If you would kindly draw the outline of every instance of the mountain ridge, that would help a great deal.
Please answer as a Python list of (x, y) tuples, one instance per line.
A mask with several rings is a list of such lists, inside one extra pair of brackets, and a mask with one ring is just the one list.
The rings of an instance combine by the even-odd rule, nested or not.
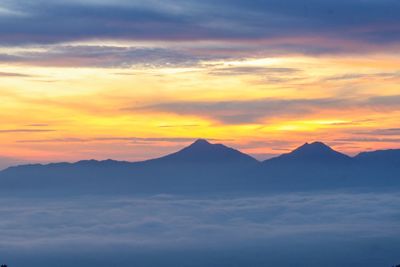
[(0, 192), (27, 192), (61, 194), (66, 192), (83, 194), (92, 193), (105, 193), (126, 194), (137, 193), (216, 192), (261, 191), (288, 190), (334, 189), (359, 186), (363, 187), (400, 187), (400, 163), (400, 150), (374, 151), (361, 153), (355, 157), (351, 157), (337, 151), (322, 142), (305, 143), (289, 153), (261, 162), (240, 151), (222, 144), (212, 144), (206, 140), (200, 139), (178, 151), (159, 158), (136, 162), (109, 160), (83, 160), (72, 163), (65, 162), (45, 164), (38, 164), (22, 165), (10, 167), (0, 172)]

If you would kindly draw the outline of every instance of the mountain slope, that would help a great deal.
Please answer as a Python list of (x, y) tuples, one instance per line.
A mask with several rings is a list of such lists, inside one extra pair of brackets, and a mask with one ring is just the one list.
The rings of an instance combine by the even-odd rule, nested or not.
[(400, 168), (400, 149), (390, 149), (388, 150), (380, 150), (360, 153), (353, 158), (357, 160), (357, 161), (362, 162), (366, 164), (379, 164), (396, 165)]
[(258, 172), (258, 177), (264, 178), (261, 182), (265, 183), (270, 187), (280, 189), (302, 190), (328, 188), (335, 188), (349, 185), (352, 171), (353, 158), (334, 150), (322, 142), (314, 142), (312, 143), (307, 143), (295, 149), (291, 152), (262, 162)]
[(400, 149), (390, 149), (388, 150), (382, 150), (366, 152), (363, 152), (354, 157), (355, 163), (356, 164), (355, 171), (355, 177), (363, 177), (363, 183), (371, 186), (378, 187), (383, 185), (388, 186), (397, 187), (400, 183)]
[(235, 164), (240, 163), (247, 164), (258, 163), (255, 159), (250, 156), (239, 151), (221, 144), (210, 144), (207, 140), (201, 139), (195, 140), (195, 142), (179, 151), (165, 156), (157, 159), (150, 160), (147, 162), (154, 162), (177, 163), (195, 163), (193, 164), (204, 163)]
[(291, 152), (277, 157), (269, 160), (264, 161), (264, 163), (275, 162), (273, 163), (282, 162), (289, 162), (296, 163), (294, 162), (303, 163), (307, 162), (314, 163), (328, 163), (343, 162), (351, 160), (350, 157), (334, 150), (332, 148), (321, 142), (315, 142), (311, 143), (307, 143), (297, 148)]
[(205, 140), (199, 139), (192, 144), (174, 153), (155, 159), (139, 162), (125, 162), (109, 160), (103, 161), (87, 160), (74, 163), (56, 163), (45, 165), (36, 164), (12, 167), (0, 172), (0, 193), (13, 195), (23, 194), (51, 194), (55, 196), (69, 194), (126, 194), (149, 193), (153, 194), (166, 193), (183, 193), (187, 194), (244, 192), (253, 193), (288, 191), (327, 190), (346, 188), (363, 187), (367, 188), (400, 187), (400, 150), (377, 151), (361, 153), (353, 158), (334, 150), (321, 142), (307, 143), (297, 148), (291, 152), (263, 162), (259, 162), (253, 158), (239, 151), (220, 144), (212, 144)]
[(153, 192), (158, 193), (207, 191), (227, 188), (236, 186), (238, 177), (244, 177), (243, 173), (255, 167), (259, 163), (255, 159), (243, 153), (220, 144), (212, 144), (205, 140), (200, 139), (179, 151), (156, 159), (140, 162), (124, 162), (108, 160), (104, 161), (87, 160), (74, 163), (56, 163), (44, 165), (38, 164), (13, 167), (0, 172), (0, 188), (7, 188), (13, 191), (23, 188), (29, 191), (45, 191), (50, 192), (54, 189), (59, 192), (64, 191), (72, 192), (97, 193), (109, 192), (122, 193)]

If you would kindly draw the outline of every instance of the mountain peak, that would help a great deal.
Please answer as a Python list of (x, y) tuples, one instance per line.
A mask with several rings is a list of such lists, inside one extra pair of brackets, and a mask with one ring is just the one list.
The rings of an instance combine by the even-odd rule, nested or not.
[(199, 139), (177, 152), (168, 155), (163, 157), (155, 160), (171, 161), (190, 162), (214, 162), (212, 163), (221, 162), (235, 162), (239, 161), (248, 162), (256, 162), (255, 159), (239, 151), (221, 144), (214, 144), (204, 139)]
[(324, 162), (328, 162), (341, 161), (346, 160), (351, 158), (346, 155), (336, 151), (324, 143), (317, 141), (316, 142), (308, 143), (308, 142), (290, 152), (291, 153), (284, 154), (274, 159), (287, 160), (305, 161)]
[(198, 139), (189, 146), (202, 146), (213, 145), (205, 139)]
[(336, 157), (347, 157), (347, 156), (341, 153), (334, 150), (329, 146), (322, 142), (317, 141), (310, 143), (306, 143), (292, 151), (290, 154), (297, 155), (303, 157)]
[(333, 151), (333, 149), (324, 143), (323, 142), (315, 141), (317, 142), (308, 143), (308, 142), (294, 150), (293, 152), (296, 151), (309, 151), (316, 152), (321, 151)]

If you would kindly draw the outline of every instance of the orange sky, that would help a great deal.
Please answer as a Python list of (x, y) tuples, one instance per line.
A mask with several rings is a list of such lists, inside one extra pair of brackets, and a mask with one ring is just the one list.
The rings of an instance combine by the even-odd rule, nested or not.
[(134, 161), (156, 157), (179, 149), (200, 137), (232, 146), (261, 159), (287, 152), (305, 142), (320, 140), (341, 151), (352, 155), (361, 151), (400, 147), (400, 41), (396, 39), (400, 23), (395, 3), (391, 6), (379, 1), (369, 1), (361, 5), (354, 0), (335, 3), (318, 1), (311, 7), (293, 0), (282, 6), (276, 1), (258, 1), (251, 4), (243, 0), (229, 2), (164, 0), (160, 1), (91, 0), (86, 3), (70, 0), (56, 2), (44, 0), (24, 5), (6, 0), (0, 10), (0, 168), (22, 162), (76, 161), (82, 159), (113, 159)]
[(399, 129), (400, 110), (391, 96), (398, 94), (400, 56), (392, 54), (375, 54), (367, 57), (327, 56), (318, 57), (298, 56), (246, 58), (236, 61), (203, 61), (196, 66), (162, 67), (135, 66), (131, 68), (43, 66), (31, 64), (3, 64), (0, 90), (1, 118), (1, 157), (43, 162), (92, 158), (100, 159), (111, 158), (129, 160), (140, 160), (158, 156), (175, 150), (198, 138), (208, 138), (236, 147), (261, 159), (285, 152), (307, 141), (321, 140), (350, 155), (363, 150), (397, 147), (400, 137)]

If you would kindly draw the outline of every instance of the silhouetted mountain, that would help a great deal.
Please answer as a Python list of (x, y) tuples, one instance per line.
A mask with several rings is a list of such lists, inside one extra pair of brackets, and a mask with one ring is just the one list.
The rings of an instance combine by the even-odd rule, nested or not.
[(198, 139), (197, 141), (179, 151), (157, 159), (150, 160), (147, 162), (154, 162), (177, 163), (213, 163), (226, 164), (224, 163), (233, 164), (253, 164), (257, 162), (255, 159), (250, 156), (239, 151), (221, 144), (211, 144), (206, 140), (202, 139)]
[(109, 160), (103, 161), (89, 160), (79, 161), (75, 163), (54, 163), (45, 165), (39, 164), (18, 166), (9, 168), (0, 173), (0, 185), (16, 190), (22, 187), (30, 191), (34, 191), (38, 188), (43, 189), (57, 187), (66, 190), (77, 192), (113, 192), (117, 193), (144, 192), (168, 193), (173, 192), (195, 192), (225, 190), (238, 184), (235, 180), (246, 176), (259, 162), (250, 156), (221, 144), (212, 144), (205, 140), (200, 139), (179, 151), (160, 158), (139, 162), (125, 162)]
[(262, 162), (258, 177), (264, 177), (264, 182), (270, 186), (279, 189), (302, 190), (339, 187), (348, 184), (348, 179), (351, 175), (351, 166), (353, 161), (351, 157), (336, 151), (322, 142), (315, 142), (311, 143), (307, 143), (295, 149), (291, 152)]
[(394, 187), (398, 186), (400, 183), (400, 149), (391, 149), (387, 150), (382, 150), (366, 152), (363, 152), (354, 157), (355, 165), (355, 177), (363, 177), (363, 182), (368, 185), (377, 187), (382, 185)]
[(257, 166), (259, 162), (253, 158), (239, 151), (221, 144), (212, 144), (205, 140), (199, 139), (190, 145), (177, 152), (167, 155), (163, 157), (142, 162), (136, 163), (135, 173), (149, 181), (155, 186), (159, 186), (168, 191), (194, 191), (199, 192), (206, 191), (231, 190), (239, 184), (238, 180), (241, 180)]
[(302, 163), (306, 162), (321, 163), (327, 163), (342, 162), (349, 161), (351, 158), (348, 156), (332, 149), (332, 148), (321, 142), (315, 142), (311, 143), (307, 143), (297, 148), (291, 152), (266, 161), (264, 162), (295, 162)]
[(391, 149), (387, 150), (382, 150), (367, 152), (363, 152), (354, 157), (357, 161), (366, 163), (371, 164), (384, 164), (395, 165), (400, 166), (400, 149)]
[(79, 161), (75, 163), (54, 163), (45, 165), (37, 164), (12, 167), (0, 172), (0, 193), (5, 194), (31, 193), (38, 194), (104, 194), (161, 193), (199, 193), (259, 192), (296, 191), (363, 187), (367, 188), (400, 187), (400, 150), (392, 150), (368, 152), (361, 153), (353, 158), (334, 150), (321, 142), (307, 143), (289, 153), (261, 162), (239, 151), (220, 144), (212, 144), (205, 140), (199, 139), (192, 144), (177, 152), (155, 159), (139, 162), (128, 162), (109, 160), (102, 161), (90, 160)]

